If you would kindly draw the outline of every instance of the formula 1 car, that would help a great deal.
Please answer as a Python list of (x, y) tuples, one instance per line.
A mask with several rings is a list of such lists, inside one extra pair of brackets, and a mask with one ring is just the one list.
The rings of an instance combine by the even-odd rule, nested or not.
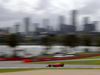
[(50, 64), (46, 67), (64, 67), (64, 63), (60, 64), (61, 63), (57, 63), (55, 64)]

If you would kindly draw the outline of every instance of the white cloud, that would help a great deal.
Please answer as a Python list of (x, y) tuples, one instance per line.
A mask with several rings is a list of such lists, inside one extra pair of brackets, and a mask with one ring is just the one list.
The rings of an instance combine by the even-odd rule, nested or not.
[[(14, 18), (14, 20), (25, 17), (26, 14), (29, 15), (31, 14), (36, 15), (32, 17), (36, 19), (37, 18), (41, 19), (44, 18), (51, 18), (53, 19), (54, 17), (54, 15), (56, 15), (56, 21), (58, 17), (57, 16), (58, 15), (62, 15), (62, 14), (67, 18), (68, 18), (66, 22), (68, 23), (68, 19), (70, 23), (70, 16), (71, 18), (70, 11), (71, 10), (75, 9), (79, 10), (79, 20), (82, 20), (81, 16), (82, 18), (85, 15), (90, 15), (94, 17), (92, 18), (100, 19), (100, 17), (98, 16), (100, 13), (99, 5), (100, 1), (98, 0), (0, 0), (0, 7), (1, 7), (0, 9), (3, 8), (2, 10), (1, 9), (2, 13), (0, 12), (0, 17), (3, 17), (4, 18), (0, 18), (2, 22), (2, 19), (6, 21), (8, 20), (6, 19), (11, 20), (13, 20)], [(81, 10), (84, 13), (80, 13)], [(5, 22), (5, 23), (11, 25), (7, 22)], [(5, 13), (3, 13), (3, 12), (7, 12)], [(53, 22), (55, 20), (51, 21)], [(4, 11), (3, 9), (4, 9), (5, 9)], [(91, 11), (91, 15), (90, 13)], [(2, 15), (4, 15), (2, 16), (1, 16)]]
[(5, 0), (8, 2), (6, 2), (3, 0), (1, 0), (0, 3), (1, 4), (7, 9), (12, 10), (10, 11), (21, 12), (32, 13), (37, 12), (41, 14), (42, 13), (46, 12), (53, 13), (53, 12), (56, 13), (60, 12), (64, 10), (68, 11), (74, 9), (78, 8), (76, 9), (78, 9), (82, 7), (87, 4), (90, 0), (86, 1), (88, 0)]
[(28, 10), (28, 13), (32, 12), (33, 8), (36, 7), (38, 0), (9, 0), (9, 1), (5, 3), (6, 2), (1, 2), (1, 3), (5, 8), (10, 10), (13, 11), (27, 12)]

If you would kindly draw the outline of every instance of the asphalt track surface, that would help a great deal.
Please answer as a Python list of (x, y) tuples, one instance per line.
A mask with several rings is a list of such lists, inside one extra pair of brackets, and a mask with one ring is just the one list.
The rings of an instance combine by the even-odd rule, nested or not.
[[(0, 68), (47, 68), (45, 67), (49, 64), (21, 64), (20, 65), (21, 61), (0, 61)], [(100, 65), (70, 65), (68, 64), (67, 66), (67, 64), (63, 67), (66, 68), (100, 68)], [(100, 59), (76, 59), (74, 60), (66, 60), (69, 61), (77, 61), (90, 60), (100, 60)]]

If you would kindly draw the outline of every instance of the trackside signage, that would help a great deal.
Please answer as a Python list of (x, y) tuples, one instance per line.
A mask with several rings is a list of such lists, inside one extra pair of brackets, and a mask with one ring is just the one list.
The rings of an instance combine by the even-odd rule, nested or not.
[(66, 60), (79, 58), (89, 57), (96, 56), (100, 56), (100, 54), (94, 54), (90, 55), (78, 56), (66, 57), (59, 57), (47, 58), (40, 58), (30, 59), (30, 62), (34, 62), (47, 61), (51, 61), (62, 60)]
[(0, 61), (4, 61), (5, 59), (4, 58), (0, 58)]
[(0, 58), (0, 61), (14, 61), (19, 60), (23, 60), (25, 58)]

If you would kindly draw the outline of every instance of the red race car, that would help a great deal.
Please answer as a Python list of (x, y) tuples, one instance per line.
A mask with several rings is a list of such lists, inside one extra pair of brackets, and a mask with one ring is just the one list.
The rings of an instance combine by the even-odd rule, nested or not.
[(60, 64), (61, 63), (57, 63), (55, 64), (50, 64), (46, 67), (64, 67), (64, 63)]

